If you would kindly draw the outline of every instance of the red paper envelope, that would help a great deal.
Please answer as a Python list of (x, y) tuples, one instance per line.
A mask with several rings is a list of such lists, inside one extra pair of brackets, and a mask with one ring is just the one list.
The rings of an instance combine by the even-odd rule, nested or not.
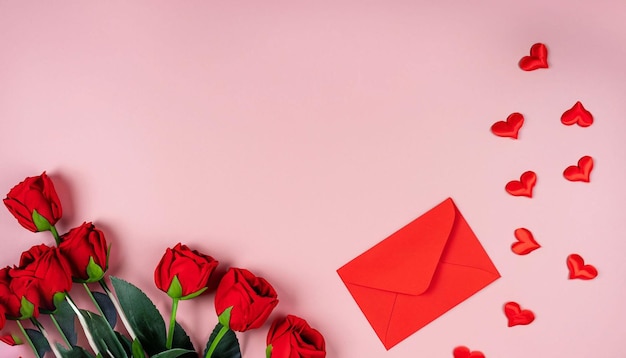
[(385, 347), (389, 349), (500, 277), (499, 273), (450, 197), (443, 202), (349, 262), (337, 271), (339, 275)]

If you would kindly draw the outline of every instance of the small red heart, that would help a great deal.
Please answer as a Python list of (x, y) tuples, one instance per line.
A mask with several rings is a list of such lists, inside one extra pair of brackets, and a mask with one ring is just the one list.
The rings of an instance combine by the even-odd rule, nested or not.
[(577, 101), (573, 107), (563, 113), (561, 117), (561, 122), (566, 125), (570, 125), (577, 124), (582, 127), (587, 127), (592, 125), (594, 119), (592, 114), (587, 110), (584, 107), (580, 101)]
[(453, 354), (454, 358), (485, 358), (484, 354), (482, 352), (478, 351), (470, 351), (470, 349), (464, 346), (459, 346), (454, 349)]
[(495, 123), (491, 126), (491, 131), (496, 135), (502, 137), (508, 137), (516, 139), (518, 138), (518, 133), (524, 122), (524, 118), (522, 114), (518, 113), (512, 113), (507, 117), (506, 121), (499, 121)]
[(530, 71), (535, 70), (541, 68), (548, 68), (547, 55), (547, 49), (545, 45), (541, 43), (536, 43), (531, 47), (530, 52), (530, 56), (526, 56), (522, 58), (519, 62), (519, 66), (522, 70), (526, 71)]
[(514, 231), (514, 234), (518, 242), (513, 243), (511, 246), (511, 250), (515, 253), (519, 255), (525, 255), (541, 247), (535, 240), (532, 233), (527, 229), (523, 228), (519, 228)]
[(520, 177), (520, 181), (515, 180), (511, 181), (506, 184), (505, 189), (508, 193), (514, 196), (523, 196), (532, 197), (532, 192), (533, 188), (536, 184), (537, 178), (536, 174), (532, 171), (525, 171)]
[(567, 264), (569, 271), (569, 279), (576, 279), (589, 280), (593, 279), (598, 275), (598, 271), (594, 266), (590, 265), (585, 265), (583, 259), (580, 255), (576, 254), (572, 254), (567, 257)]
[(511, 327), (517, 325), (527, 325), (533, 322), (535, 318), (534, 313), (531, 311), (526, 309), (522, 310), (519, 304), (515, 302), (507, 302), (504, 306), (504, 312), (508, 320), (508, 326)]
[(563, 175), (567, 180), (571, 181), (575, 181), (590, 182), (590, 174), (593, 168), (593, 161), (592, 157), (588, 156), (584, 156), (579, 159), (577, 166), (569, 166), (564, 170)]

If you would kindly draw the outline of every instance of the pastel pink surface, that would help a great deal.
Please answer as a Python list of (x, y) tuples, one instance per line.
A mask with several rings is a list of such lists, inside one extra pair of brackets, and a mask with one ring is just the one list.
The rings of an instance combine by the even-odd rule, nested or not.
[[(112, 274), (126, 278), (143, 288), (167, 317), (169, 299), (155, 287), (151, 275), (165, 248), (181, 241), (220, 260), (221, 264), (248, 268), (270, 280), (282, 300), (271, 318), (290, 313), (303, 317), (326, 337), (328, 357), (408, 357), (419, 351), (423, 356), (446, 357), (461, 342), (496, 357), (622, 356), (626, 263), (623, 259), (626, 243), (620, 236), (626, 199), (624, 154), (626, 73), (626, 50), (619, 46), (626, 37), (625, 2), (543, 1), (428, 2), (424, 1), (364, 2), (342, 0), (319, 2), (203, 2), (199, 1), (75, 2), (0, 2), (0, 130), (0, 190), (7, 190), (25, 177), (46, 171), (54, 179), (65, 208), (60, 231), (90, 220), (103, 229), (112, 243)], [(386, 352), (334, 270), (446, 197), (453, 197), (502, 275), (501, 279)], [(24, 231), (6, 210), (0, 210), (0, 265), (16, 264), (21, 252), (50, 237)], [(200, 350), (216, 321), (211, 295), (180, 304), (179, 318)], [(573, 252), (585, 253), (603, 273), (592, 281), (568, 280), (562, 258)], [(523, 139), (508, 142), (486, 130), (498, 117), (514, 111), (524, 113)], [(501, 186), (530, 167), (542, 179), (531, 201), (504, 194)], [(510, 252), (511, 229), (527, 226), (541, 239), (542, 249), (522, 258)], [(549, 70), (526, 72), (517, 67), (520, 56), (539, 40), (550, 47)], [(511, 329), (503, 323), (502, 302), (519, 301), (541, 317), (530, 325)], [(597, 166), (589, 185), (573, 185), (562, 178), (563, 169), (590, 152)], [(594, 115), (594, 125), (584, 128), (563, 126), (560, 115), (579, 99)], [(244, 357), (262, 356), (268, 323), (256, 332), (240, 335)], [(1, 347), (0, 356), (30, 356), (26, 348)], [(586, 21), (570, 26), (583, 13)], [(512, 349), (531, 339), (535, 344)], [(589, 329), (603, 334), (590, 336)]]

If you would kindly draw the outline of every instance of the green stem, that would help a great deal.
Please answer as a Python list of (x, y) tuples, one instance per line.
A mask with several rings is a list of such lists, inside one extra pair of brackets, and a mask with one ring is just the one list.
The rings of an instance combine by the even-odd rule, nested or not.
[(29, 345), (34, 353), (36, 358), (40, 358), (40, 357), (32, 341), (25, 330), (22, 324), (21, 325), (21, 321), (17, 320), (17, 324), (21, 332), (24, 336)]
[[(215, 350), (217, 346), (226, 333), (230, 330), (229, 329), (228, 327), (222, 325), (220, 329), (215, 338), (211, 344), (205, 356), (205, 358), (210, 358)], [(219, 322), (218, 325), (221, 325)]]
[(54, 225), (51, 225), (50, 227), (50, 231), (52, 234), (56, 242), (57, 247), (60, 243), (60, 237), (56, 228)]
[(93, 295), (92, 291), (91, 291), (86, 283), (83, 283), (83, 287), (84, 287), (88, 295), (92, 301), (95, 306), (102, 317), (106, 317), (105, 316), (100, 306)]
[(63, 339), (68, 348), (71, 348), (72, 346), (69, 341), (67, 337), (61, 328), (57, 320), (54, 315), (55, 314), (50, 314), (50, 317), (53, 323)]
[(137, 339), (137, 335), (135, 333), (122, 308), (117, 299), (109, 288), (104, 279), (98, 281), (108, 296), (111, 300), (117, 312), (120, 319), (127, 330), (133, 341)]
[(82, 313), (71, 298), (69, 294), (66, 295), (66, 300), (75, 313), (81, 326), (82, 327), (89, 344), (93, 350), (96, 355), (100, 354), (91, 332), (89, 330), (88, 325)]
[(173, 298), (172, 309), (167, 339), (166, 346), (167, 350), (172, 348), (173, 338), (175, 328), (177, 309), (178, 309), (179, 299), (177, 298)]

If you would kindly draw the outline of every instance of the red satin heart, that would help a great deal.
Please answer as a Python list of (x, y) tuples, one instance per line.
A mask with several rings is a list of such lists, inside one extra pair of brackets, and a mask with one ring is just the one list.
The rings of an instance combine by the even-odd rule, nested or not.
[(519, 228), (514, 231), (514, 234), (518, 242), (513, 243), (511, 246), (511, 250), (515, 253), (519, 255), (525, 255), (541, 247), (535, 240), (532, 233), (527, 229), (523, 228)]
[(590, 265), (585, 265), (583, 259), (580, 255), (576, 254), (572, 254), (567, 257), (567, 264), (569, 271), (569, 279), (576, 279), (589, 280), (593, 279), (598, 275), (598, 271), (594, 266)]
[(470, 349), (464, 346), (459, 346), (454, 349), (453, 354), (454, 358), (485, 358), (484, 354), (482, 352), (478, 351), (470, 351)]
[(563, 113), (561, 117), (561, 122), (566, 125), (570, 125), (577, 124), (582, 127), (587, 127), (592, 125), (594, 119), (592, 114), (587, 110), (584, 107), (580, 101), (577, 101), (573, 107)]
[(593, 161), (592, 157), (588, 156), (584, 156), (579, 159), (577, 166), (569, 166), (564, 170), (563, 175), (567, 180), (571, 181), (575, 181), (590, 182), (590, 174), (593, 168)]
[(525, 171), (520, 177), (520, 181), (515, 180), (511, 181), (506, 184), (505, 189), (510, 195), (517, 196), (523, 196), (532, 197), (532, 191), (536, 183), (537, 179), (536, 174), (532, 171)]
[(531, 311), (526, 309), (522, 310), (519, 304), (515, 302), (507, 302), (504, 306), (504, 312), (508, 320), (508, 326), (511, 327), (517, 325), (527, 325), (533, 322), (535, 318), (534, 313)]
[(502, 137), (508, 137), (516, 139), (518, 138), (518, 133), (524, 122), (524, 118), (522, 114), (518, 113), (512, 113), (507, 117), (506, 121), (499, 121), (495, 123), (491, 126), (491, 131), (496, 135)]
[(547, 55), (547, 49), (545, 45), (541, 43), (536, 43), (531, 47), (530, 52), (530, 56), (526, 56), (522, 58), (519, 62), (519, 66), (522, 70), (526, 71), (530, 71), (535, 70), (541, 68), (548, 68)]

